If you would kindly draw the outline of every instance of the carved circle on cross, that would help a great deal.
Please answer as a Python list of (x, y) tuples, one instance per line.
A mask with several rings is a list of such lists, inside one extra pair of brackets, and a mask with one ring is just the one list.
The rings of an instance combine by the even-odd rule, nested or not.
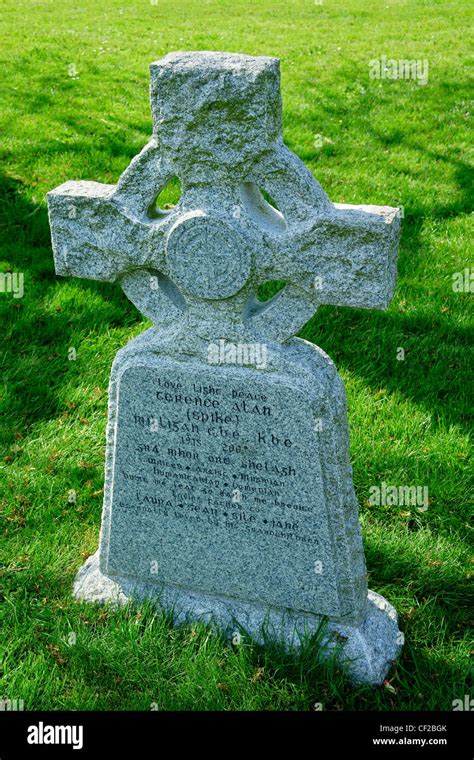
[(166, 244), (166, 254), (171, 278), (187, 292), (197, 297), (215, 300), (229, 297), (237, 293), (246, 283), (250, 274), (251, 256), (245, 240), (241, 234), (232, 226), (216, 216), (211, 216), (202, 211), (194, 211), (183, 215), (173, 226), (169, 232)]

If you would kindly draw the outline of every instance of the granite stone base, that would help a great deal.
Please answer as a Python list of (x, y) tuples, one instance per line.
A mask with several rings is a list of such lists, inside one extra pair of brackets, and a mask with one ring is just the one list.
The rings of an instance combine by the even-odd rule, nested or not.
[(74, 594), (77, 599), (97, 603), (124, 604), (128, 602), (149, 600), (165, 611), (173, 611), (175, 624), (197, 621), (214, 624), (231, 638), (238, 632), (246, 632), (259, 643), (263, 643), (270, 638), (284, 643), (287, 648), (297, 648), (305, 638), (323, 630), (320, 644), (322, 657), (337, 656), (353, 684), (381, 685), (402, 647), (396, 611), (385, 598), (369, 590), (365, 614), (359, 626), (326, 620), (326, 625), (321, 626), (324, 619), (320, 616), (289, 610), (267, 609), (252, 603), (218, 597), (169, 586), (159, 586), (118, 577), (111, 578), (101, 572), (98, 551), (81, 566), (74, 583)]

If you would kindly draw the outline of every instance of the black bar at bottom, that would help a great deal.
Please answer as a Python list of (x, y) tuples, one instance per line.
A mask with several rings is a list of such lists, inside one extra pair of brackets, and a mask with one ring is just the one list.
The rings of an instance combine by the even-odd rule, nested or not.
[(469, 740), (470, 712), (371, 712), (316, 712), (312, 713), (244, 712), (18, 712), (0, 712), (0, 760), (14, 760), (25, 757), (97, 758), (110, 757), (115, 751), (120, 758), (130, 756), (135, 760), (143, 756), (168, 755), (185, 751), (221, 754), (236, 750), (248, 754), (260, 744), (268, 750), (275, 742), (293, 745), (293, 755), (304, 743), (314, 758), (330, 750), (360, 751), (373, 757), (446, 757), (471, 760), (473, 755)]

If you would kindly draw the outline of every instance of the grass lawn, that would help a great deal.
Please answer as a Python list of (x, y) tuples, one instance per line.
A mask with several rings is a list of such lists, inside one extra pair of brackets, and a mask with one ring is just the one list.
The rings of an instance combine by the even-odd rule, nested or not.
[[(471, 319), (472, 293), (453, 291), (453, 274), (469, 267), (470, 197), (468, 68), (469, 60), (469, 3), (434, 0), (326, 0), (320, 5), (309, 0), (156, 0), (37, 0), (30, 2), (3, 0), (0, 9), (1, 77), (0, 272), (24, 272), (24, 298), (0, 291), (0, 379), (1, 630), (0, 697), (23, 700), (25, 709), (312, 710), (317, 702), (326, 710), (448, 710), (469, 691), (468, 588), (472, 560), (469, 554), (469, 392), (472, 387)], [(281, 57), (285, 141), (307, 163), (333, 201), (404, 206), (398, 289), (387, 313), (324, 306), (301, 333), (322, 347), (334, 360), (346, 384), (355, 487), (358, 493), (371, 589), (383, 594), (397, 607), (406, 644), (388, 688), (350, 688), (336, 668), (319, 664), (310, 647), (291, 658), (275, 647), (262, 651), (248, 641), (231, 648), (216, 633), (198, 625), (173, 629), (169, 619), (145, 608), (113, 611), (73, 602), (70, 586), (78, 567), (96, 549), (101, 515), (108, 376), (115, 352), (148, 325), (118, 286), (55, 277), (44, 193), (71, 178), (113, 183), (149, 138), (148, 64), (172, 50), (211, 49)], [(429, 487), (428, 511), (402, 506), (370, 506), (370, 488), (383, 483)], [(369, 78), (369, 61), (381, 57), (428, 60), (429, 82)], [(78, 352), (75, 362), (67, 358), (71, 346)]]

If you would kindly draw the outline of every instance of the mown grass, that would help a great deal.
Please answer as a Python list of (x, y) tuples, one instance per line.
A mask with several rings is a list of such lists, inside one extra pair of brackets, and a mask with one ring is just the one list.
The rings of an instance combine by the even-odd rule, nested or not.
[[(0, 696), (23, 699), (26, 709), (122, 709), (312, 710), (317, 702), (325, 709), (446, 709), (469, 692), (468, 588), (470, 572), (468, 525), (471, 483), (469, 465), (472, 293), (452, 290), (452, 275), (471, 265), (470, 232), (472, 165), (469, 160), (468, 3), (430, 0), (330, 1), (295, 0), (143, 2), (54, 0), (25, 3), (4, 0), (1, 9), (1, 83), (0, 271), (24, 272), (26, 293), (21, 300), (0, 292), (0, 356), (2, 563)], [(390, 677), (391, 688), (350, 688), (335, 666), (319, 664), (313, 646), (292, 658), (273, 646), (263, 651), (249, 642), (230, 648), (216, 633), (199, 625), (173, 629), (170, 619), (145, 608), (110, 611), (75, 603), (70, 595), (73, 576), (84, 559), (96, 549), (101, 510), (108, 376), (114, 353), (147, 324), (116, 286), (55, 278), (44, 194), (69, 178), (114, 182), (150, 136), (147, 64), (173, 49), (211, 49), (275, 55), (281, 58), (285, 141), (310, 167), (335, 202), (401, 205), (404, 211), (398, 290), (386, 313), (322, 307), (301, 334), (329, 352), (346, 382), (355, 484), (359, 498), (371, 587), (396, 604), (406, 642), (400, 662)], [(369, 79), (368, 61), (380, 57), (429, 60), (429, 83)], [(429, 509), (369, 505), (370, 487), (381, 483), (428, 486)], [(75, 362), (67, 359), (71, 346), (78, 352)], [(67, 501), (70, 490), (77, 491), (77, 503)], [(405, 361), (397, 361), (398, 348), (405, 349)], [(320, 133), (325, 139), (320, 149), (314, 141)]]

